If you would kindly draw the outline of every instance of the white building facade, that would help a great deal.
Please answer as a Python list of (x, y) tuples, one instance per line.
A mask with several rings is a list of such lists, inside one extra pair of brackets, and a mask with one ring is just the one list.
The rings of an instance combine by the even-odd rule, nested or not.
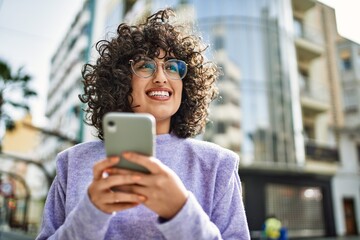
[(356, 43), (342, 37), (337, 43), (338, 57), (338, 67), (340, 71), (343, 96), (343, 103), (342, 108), (345, 118), (345, 126), (340, 130), (341, 134), (340, 148), (341, 160), (341, 167), (332, 180), (334, 205), (336, 220), (336, 228), (338, 236), (349, 235), (355, 235), (359, 234), (360, 228), (360, 54), (360, 44)]

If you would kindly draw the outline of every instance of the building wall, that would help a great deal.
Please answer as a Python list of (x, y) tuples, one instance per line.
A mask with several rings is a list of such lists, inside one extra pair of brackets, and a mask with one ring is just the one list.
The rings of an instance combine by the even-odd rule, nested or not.
[(326, 48), (327, 66), (327, 78), (330, 84), (330, 97), (332, 107), (331, 110), (331, 117), (328, 125), (340, 128), (344, 126), (344, 114), (342, 110), (342, 94), (341, 81), (339, 71), (337, 67), (337, 49), (336, 42), (339, 37), (337, 30), (335, 12), (332, 8), (322, 4), (319, 4), (319, 10), (322, 14), (322, 21), (324, 28), (324, 35), (327, 42)]
[[(24, 118), (16, 122), (16, 128), (12, 131), (6, 133), (3, 142), (3, 147), (0, 162), (0, 167), (1, 183), (10, 183), (13, 187), (13, 195), (16, 208), (10, 210), (3, 206), (0, 206), (3, 210), (1, 217), (3, 217), (5, 211), (12, 212), (14, 215), (13, 221), (18, 223), (23, 223), (24, 214), (27, 214), (27, 218), (25, 224), (29, 224), (29, 231), (35, 230), (36, 232), (41, 222), (41, 212), (43, 205), (47, 190), (50, 187), (46, 180), (46, 177), (43, 171), (33, 163), (29, 163), (26, 161), (40, 161), (38, 152), (36, 151), (41, 141), (41, 132), (38, 130), (31, 127), (31, 115), (26, 115)], [(9, 197), (2, 194), (0, 196), (0, 202), (8, 201)], [(2, 222), (2, 224), (11, 224), (13, 222), (9, 222)], [(25, 211), (25, 206), (27, 207), (27, 211)]]
[(332, 180), (333, 196), (333, 203), (335, 211), (336, 229), (337, 235), (342, 236), (347, 235), (346, 226), (347, 222), (345, 218), (344, 199), (352, 199), (354, 204), (354, 210), (357, 232), (358, 234), (360, 231), (360, 153), (359, 149), (360, 143), (359, 132), (352, 130), (350, 128), (342, 132), (340, 136), (340, 149), (341, 167)]
[(82, 92), (81, 73), (82, 67), (88, 57), (89, 36), (92, 31), (90, 21), (91, 17), (89, 7), (89, 1), (84, 1), (84, 4), (74, 19), (62, 41), (53, 55), (51, 62), (51, 66), (49, 80), (49, 87), (47, 97), (46, 115), (48, 122), (44, 128), (56, 134), (52, 134), (44, 133), (42, 137), (41, 158), (45, 160), (45, 165), (49, 172), (55, 172), (55, 162), (56, 154), (66, 148), (72, 145), (76, 142), (82, 141), (83, 129), (82, 114), (81, 110), (82, 106), (77, 96)]
[[(209, 140), (240, 153), (243, 164), (261, 164), (265, 162), (295, 165), (303, 160), (296, 152), (304, 148), (296, 143), (294, 135), (301, 134), (301, 125), (295, 130), (291, 117), (299, 103), (294, 101), (296, 86), (293, 72), (295, 71), (294, 52), (291, 36), (291, 17), (285, 9), (290, 9), (290, 1), (258, 1), (251, 2), (243, 1), (231, 1), (225, 6), (219, 6), (216, 1), (209, 1), (205, 7), (195, 0), (194, 5), (196, 16), (196, 24), (208, 42), (213, 44), (212, 53), (218, 64), (222, 66), (225, 74), (219, 81), (219, 85), (225, 87), (220, 90), (224, 97), (219, 101), (214, 103), (211, 109), (214, 113), (209, 116), (213, 121), (209, 125), (204, 137)], [(232, 87), (238, 94), (237, 98), (226, 95)], [(231, 111), (223, 111), (221, 115), (215, 116), (216, 112), (220, 113), (222, 108), (235, 109)]]
[(342, 79), (343, 97), (343, 104), (342, 109), (345, 115), (345, 123), (346, 127), (351, 128), (355, 128), (360, 126), (360, 73), (359, 69), (360, 63), (360, 59), (359, 55), (360, 49), (360, 45), (349, 40), (345, 39), (340, 39), (337, 45), (338, 49), (338, 68), (340, 71)]
[(32, 156), (34, 155), (34, 150), (39, 144), (40, 138), (38, 131), (26, 126), (24, 123), (31, 124), (31, 119), (32, 119), (30, 115), (26, 115), (23, 119), (16, 121), (16, 128), (12, 131), (7, 131), (4, 137), (2, 144), (2, 150), (5, 152), (15, 152), (23, 155)]
[(346, 224), (350, 224), (345, 218), (344, 199), (352, 199), (355, 209), (355, 219), (357, 226), (357, 233), (360, 233), (360, 146), (360, 86), (359, 55), (360, 45), (345, 38), (339, 38), (337, 45), (337, 67), (340, 73), (342, 89), (342, 110), (345, 117), (344, 126), (340, 132), (341, 168), (333, 179), (334, 199), (334, 204), (336, 211), (336, 227), (338, 236), (347, 234)]

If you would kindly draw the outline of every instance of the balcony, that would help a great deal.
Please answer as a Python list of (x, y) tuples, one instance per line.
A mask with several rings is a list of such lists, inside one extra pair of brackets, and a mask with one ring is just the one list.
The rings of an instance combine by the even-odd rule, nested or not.
[(306, 162), (304, 168), (305, 172), (310, 172), (318, 174), (333, 175), (339, 170), (340, 165), (340, 161), (339, 150), (334, 146), (325, 143), (321, 143), (314, 140), (307, 139), (305, 142), (305, 150)]
[(305, 148), (306, 160), (311, 160), (319, 162), (334, 163), (338, 163), (340, 162), (339, 157), (339, 152), (337, 148), (329, 146), (324, 144), (320, 144), (316, 142), (313, 140), (307, 140), (305, 143)]
[(330, 99), (329, 92), (325, 90), (328, 88), (325, 86), (327, 85), (312, 81), (307, 77), (304, 76), (299, 73), (298, 78), (299, 76), (300, 94), (300, 98), (301, 104), (303, 111), (304, 116), (313, 116), (322, 113), (326, 111), (330, 108), (330, 102), (329, 104)]
[(314, 0), (292, 0), (292, 5), (294, 12), (298, 12), (303, 13), (307, 11), (316, 5)]
[(305, 25), (297, 19), (294, 19), (295, 44), (298, 60), (300, 62), (308, 62), (322, 55), (324, 51), (324, 40), (320, 32), (314, 28)]

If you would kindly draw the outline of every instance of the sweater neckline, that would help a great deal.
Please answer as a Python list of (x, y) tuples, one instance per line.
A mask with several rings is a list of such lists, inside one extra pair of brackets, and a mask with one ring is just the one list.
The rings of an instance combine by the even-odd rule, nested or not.
[(162, 145), (172, 143), (179, 141), (180, 141), (180, 138), (179, 138), (175, 135), (171, 133), (167, 134), (164, 134), (156, 135), (156, 145)]

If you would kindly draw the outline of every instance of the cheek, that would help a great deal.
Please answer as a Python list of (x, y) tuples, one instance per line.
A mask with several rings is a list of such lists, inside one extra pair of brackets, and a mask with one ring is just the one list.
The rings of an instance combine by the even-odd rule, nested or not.
[(131, 82), (132, 90), (131, 95), (133, 99), (133, 102), (137, 102), (135, 101), (140, 97), (144, 90), (144, 84), (140, 81), (138, 81), (140, 80), (135, 78), (137, 77), (133, 77)]
[(182, 81), (179, 85), (178, 87), (177, 85), (177, 89), (179, 89), (178, 92), (178, 96), (181, 103), (183, 92), (185, 91), (184, 88)]

